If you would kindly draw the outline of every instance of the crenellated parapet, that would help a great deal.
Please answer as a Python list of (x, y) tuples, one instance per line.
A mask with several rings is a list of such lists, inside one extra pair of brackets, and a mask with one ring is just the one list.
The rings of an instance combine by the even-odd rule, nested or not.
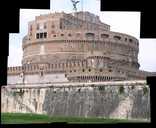
[(66, 61), (58, 63), (46, 63), (48, 64), (44, 63), (28, 64), (22, 65), (24, 66), (8, 67), (8, 74), (13, 74), (11, 75), (16, 74), (14, 75), (19, 74), (23, 72), (26, 73), (30, 74), (28, 73), (36, 73), (42, 71), (49, 73), (47, 72), (52, 72), (59, 71), (57, 72), (65, 71), (63, 72), (78, 68), (83, 67), (83, 68), (87, 67), (87, 62), (84, 60), (68, 60), (70, 61)]
[(8, 67), (8, 71), (7, 69), (8, 73), (9, 74), (16, 74), (14, 75), (22, 73), (22, 66), (17, 66), (15, 67)]

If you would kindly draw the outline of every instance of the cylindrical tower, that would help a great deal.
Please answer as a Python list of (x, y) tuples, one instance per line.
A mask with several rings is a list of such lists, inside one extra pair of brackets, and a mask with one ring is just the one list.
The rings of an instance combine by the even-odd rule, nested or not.
[[(23, 58), (22, 63), (23, 65), (32, 64), (38, 64), (43, 63), (67, 65), (67, 66), (61, 67), (66, 73), (70, 81), (97, 81), (121, 79), (127, 79), (127, 73), (139, 69), (138, 56), (139, 48), (139, 44), (137, 39), (129, 35), (110, 31), (110, 26), (100, 21), (99, 17), (95, 15), (88, 12), (75, 12), (75, 15), (63, 13), (55, 13), (44, 15), (36, 16), (35, 21), (29, 22), (28, 27), (28, 33), (23, 39)], [(72, 68), (67, 67), (70, 62)]]

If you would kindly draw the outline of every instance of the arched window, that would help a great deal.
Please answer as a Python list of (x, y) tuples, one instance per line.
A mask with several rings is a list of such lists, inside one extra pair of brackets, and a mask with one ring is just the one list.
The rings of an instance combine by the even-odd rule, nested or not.
[(133, 42), (133, 40), (131, 39), (129, 39), (129, 42)]
[(109, 72), (112, 72), (111, 68), (110, 70), (109, 68)]
[(116, 40), (120, 40), (122, 38), (119, 36), (114, 36), (115, 41)]
[(102, 72), (102, 69), (100, 69), (100, 72)]
[(109, 35), (107, 34), (101, 34), (101, 38), (103, 38), (104, 39), (109, 37)]
[(93, 40), (95, 36), (95, 34), (93, 33), (86, 33), (85, 35), (87, 39), (89, 39)]
[(68, 36), (71, 37), (72, 36), (69, 32)]

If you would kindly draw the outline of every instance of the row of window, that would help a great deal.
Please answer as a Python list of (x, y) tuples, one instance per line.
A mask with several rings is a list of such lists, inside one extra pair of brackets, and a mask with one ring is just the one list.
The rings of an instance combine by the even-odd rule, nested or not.
[[(118, 73), (124, 74), (124, 72), (119, 70), (118, 69)], [(72, 70), (74, 71), (70, 70), (70, 74), (72, 72), (76, 72), (76, 70)], [(85, 72), (87, 70), (83, 69), (82, 68), (82, 72)], [(107, 70), (110, 72), (112, 72), (112, 69)], [(88, 69), (88, 72), (91, 72), (91, 69)], [(101, 72), (104, 70), (100, 69), (98, 70)]]
[[(68, 36), (71, 37), (73, 35), (69, 33)], [(61, 34), (61, 36), (64, 36), (64, 34)]]
[[(95, 34), (93, 33), (86, 33), (85, 37), (86, 36), (88, 38), (94, 38), (95, 36)], [(104, 38), (109, 38), (109, 35), (107, 34), (101, 34), (101, 38), (106, 39)], [(116, 40), (121, 40), (121, 37), (119, 36), (114, 36), (113, 38)], [(131, 39), (129, 39), (129, 42), (133, 42), (133, 40)], [(125, 41), (127, 41), (127, 38), (125, 38)]]
[[(46, 29), (47, 27), (46, 23), (42, 24), (44, 25), (37, 24), (37, 30), (42, 29)], [(87, 33), (85, 34), (86, 38), (90, 38), (91, 39), (95, 38), (95, 34), (93, 33)], [(38, 39), (42, 38), (46, 38), (46, 35), (48, 34), (41, 34), (41, 35), (37, 33), (36, 39), (37, 38)], [(101, 38), (106, 39), (104, 38), (109, 38), (109, 35), (107, 34), (101, 34)], [(114, 36), (113, 38), (116, 40), (121, 40), (121, 37), (119, 36)], [(32, 30), (32, 24), (30, 27), (30, 31), (33, 31)], [(130, 38), (129, 41), (129, 42), (133, 42), (132, 38), (131, 40)], [(80, 32), (79, 34), (78, 32), (76, 36), (80, 36)], [(67, 35), (70, 37), (73, 35), (69, 34)], [(52, 24), (52, 28), (55, 28), (54, 24), (53, 26)], [(32, 36), (32, 33), (30, 32), (30, 36)], [(64, 36), (64, 34), (61, 34), (61, 36)], [(56, 35), (53, 35), (53, 37), (56, 37)], [(126, 38), (125, 39), (126, 42), (128, 39)], [(54, 34), (53, 30), (52, 33), (53, 34)]]
[[(95, 37), (96, 36), (92, 33), (87, 33), (86, 32), (85, 37), (88, 38), (94, 39)], [(105, 39), (103, 38), (109, 38), (109, 35), (107, 34), (101, 34), (101, 38)], [(119, 36), (114, 36), (113, 38), (116, 40), (121, 40), (121, 37)], [(78, 33), (76, 35), (77, 37), (81, 35), (82, 34)], [(71, 37), (73, 35), (69, 33), (68, 36)], [(131, 39), (129, 39), (129, 42), (133, 42), (133, 40)], [(56, 37), (56, 34), (54, 34), (53, 37)], [(61, 34), (61, 36), (64, 36), (64, 34)], [(127, 38), (125, 38), (125, 41), (127, 41)]]
[(84, 76), (80, 77), (77, 77), (81, 79), (87, 79), (85, 80), (91, 79), (89, 80), (97, 81), (110, 80), (111, 80), (115, 78), (108, 76)]
[[(36, 39), (47, 38), (47, 32), (43, 32), (41, 33), (37, 33), (36, 35)], [(93, 39), (94, 39), (95, 35), (92, 33), (87, 33), (85, 34), (86, 38)], [(109, 38), (109, 35), (105, 34), (101, 34), (101, 38)], [(115, 41), (116, 40), (120, 40), (122, 38), (119, 36), (114, 36)], [(59, 35), (63, 37), (65, 35), (63, 33)], [(79, 37), (80, 35), (80, 33), (77, 33), (76, 36)], [(131, 39), (129, 39), (129, 42), (133, 42), (133, 40)], [(70, 37), (73, 35), (69, 33), (68, 36)], [(53, 37), (57, 37), (56, 33), (55, 35), (54, 33)], [(127, 41), (127, 38), (125, 38), (125, 41)], [(31, 35), (32, 35), (32, 34), (31, 33)], [(137, 44), (138, 44), (138, 43), (137, 42)]]
[[(94, 38), (95, 37), (93, 33), (87, 33), (84, 35), (88, 38), (92, 38), (93, 37)], [(110, 35), (102, 34), (101, 33), (101, 37), (104, 38), (108, 38), (109, 36)], [(81, 35), (82, 34), (78, 33), (76, 35), (77, 37)], [(71, 37), (73, 35), (69, 33), (68, 36)], [(53, 37), (56, 37), (56, 34), (54, 34)], [(62, 36), (64, 36), (64, 34), (59, 34)], [(52, 35), (54, 32), (55, 31), (52, 31)]]
[[(101, 69), (98, 71), (102, 72), (104, 70)], [(85, 72), (85, 69), (82, 69), (82, 72)], [(88, 72), (91, 72), (91, 69), (88, 69)], [(112, 72), (111, 68), (110, 70), (109, 68), (109, 72)], [(73, 70), (73, 72), (76, 72), (76, 70)], [(69, 71), (72, 72), (72, 70)]]
[(44, 33), (37, 33), (36, 35), (36, 39), (48, 38), (47, 37), (47, 32), (42, 32)]

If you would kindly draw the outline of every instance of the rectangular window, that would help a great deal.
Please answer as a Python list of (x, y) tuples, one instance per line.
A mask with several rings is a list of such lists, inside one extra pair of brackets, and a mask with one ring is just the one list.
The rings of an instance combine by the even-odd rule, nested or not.
[(43, 33), (40, 33), (40, 38), (43, 38)]
[(44, 32), (44, 38), (47, 38), (47, 32)]
[(62, 20), (60, 20), (60, 29), (64, 28), (62, 26)]
[(36, 36), (37, 39), (39, 39), (39, 33), (37, 33)]

